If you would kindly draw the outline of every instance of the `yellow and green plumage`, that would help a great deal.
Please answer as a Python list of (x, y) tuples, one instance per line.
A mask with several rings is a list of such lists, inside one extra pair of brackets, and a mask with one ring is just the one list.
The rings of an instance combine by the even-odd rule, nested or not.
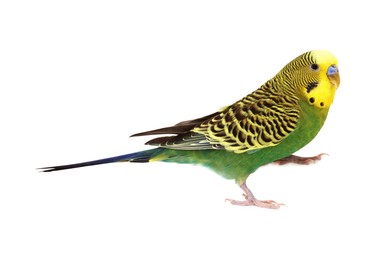
[(305, 162), (304, 158), (292, 157), (292, 154), (310, 142), (317, 134), (324, 123), (340, 81), (336, 58), (329, 52), (322, 50), (317, 50), (304, 53), (289, 63), (276, 75), (255, 91), (238, 101), (220, 111), (204, 117), (179, 123), (173, 126), (136, 134), (132, 136), (155, 135), (166, 135), (151, 140), (146, 144), (158, 146), (158, 148), (120, 156), (82, 163), (41, 168), (46, 172), (114, 162), (148, 162), (157, 161), (196, 164), (206, 166), (226, 178), (235, 180), (245, 192), (245, 201), (228, 200), (234, 205), (252, 205), (269, 208), (279, 208), (280, 204), (273, 201), (261, 201), (256, 199), (246, 185), (246, 180), (250, 174), (257, 170), (261, 166), (279, 160)]

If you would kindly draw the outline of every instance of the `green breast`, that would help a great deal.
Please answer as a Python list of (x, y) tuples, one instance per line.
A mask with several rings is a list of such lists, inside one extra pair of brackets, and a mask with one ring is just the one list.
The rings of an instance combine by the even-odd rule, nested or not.
[(323, 125), (328, 113), (328, 109), (319, 110), (310, 105), (302, 101), (301, 107), (304, 112), (301, 115), (296, 129), (292, 132), (278, 145), (245, 153), (236, 154), (236, 153), (223, 150), (207, 150), (187, 151), (164, 149), (162, 155), (166, 157), (165, 162), (187, 163), (192, 164), (199, 164), (207, 167), (213, 170), (223, 177), (230, 179), (235, 179), (237, 183), (241, 183), (245, 181), (249, 175), (261, 166), (282, 158), (289, 156), (303, 147), (311, 141), (317, 134)]

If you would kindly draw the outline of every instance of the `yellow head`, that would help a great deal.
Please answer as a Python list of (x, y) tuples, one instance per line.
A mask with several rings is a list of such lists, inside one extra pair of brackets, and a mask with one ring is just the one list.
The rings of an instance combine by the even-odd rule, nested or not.
[(281, 71), (285, 79), (286, 75), (288, 79), (288, 84), (294, 88), (302, 99), (312, 105), (320, 109), (329, 108), (333, 101), (337, 89), (340, 83), (340, 78), (338, 68), (338, 63), (336, 57), (329, 52), (324, 50), (315, 50), (303, 54), (292, 61)]

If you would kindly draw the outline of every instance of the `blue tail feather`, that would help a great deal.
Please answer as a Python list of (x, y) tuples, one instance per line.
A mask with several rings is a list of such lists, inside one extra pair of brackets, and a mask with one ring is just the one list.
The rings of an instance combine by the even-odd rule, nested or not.
[(69, 169), (82, 167), (91, 166), (110, 163), (121, 162), (149, 162), (149, 161), (152, 157), (152, 156), (158, 152), (159, 148), (155, 149), (154, 149), (137, 152), (118, 156), (112, 157), (96, 160), (79, 163), (64, 165), (55, 166), (38, 168), (38, 170), (40, 170), (43, 172), (49, 172)]

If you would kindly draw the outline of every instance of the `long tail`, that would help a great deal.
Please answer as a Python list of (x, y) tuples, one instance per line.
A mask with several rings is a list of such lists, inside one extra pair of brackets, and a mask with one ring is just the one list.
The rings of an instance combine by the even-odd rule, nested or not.
[(157, 155), (163, 151), (163, 149), (159, 148), (154, 148), (156, 149), (147, 150), (134, 153), (127, 154), (113, 157), (90, 161), (79, 163), (64, 165), (38, 168), (38, 170), (41, 170), (43, 172), (49, 172), (69, 169), (82, 167), (91, 166), (110, 163), (121, 162), (149, 162), (151, 158), (152, 158)]

